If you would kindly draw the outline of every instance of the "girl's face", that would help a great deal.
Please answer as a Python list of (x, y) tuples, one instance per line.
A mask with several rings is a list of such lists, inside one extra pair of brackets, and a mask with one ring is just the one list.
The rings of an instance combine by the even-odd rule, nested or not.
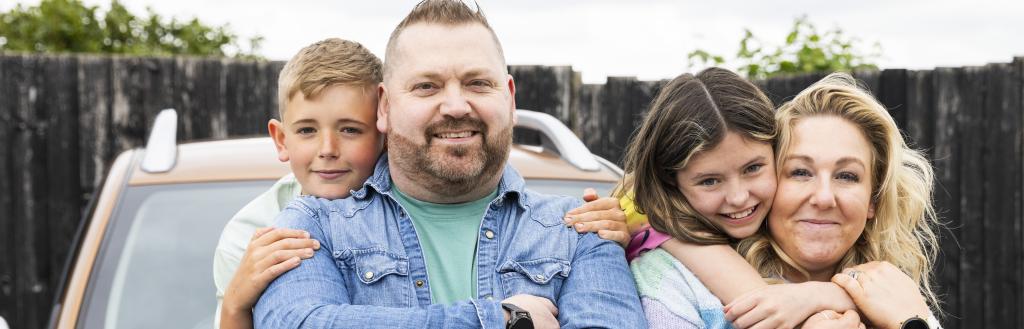
[(772, 235), (786, 254), (799, 265), (811, 273), (813, 280), (827, 280), (833, 273), (835, 266), (853, 245), (864, 230), (867, 220), (874, 216), (874, 207), (871, 201), (872, 163), (871, 146), (860, 130), (847, 120), (836, 117), (826, 116), (803, 118), (794, 125), (791, 146), (782, 158), (777, 197), (769, 219), (769, 226)]
[(695, 154), (687, 166), (676, 174), (676, 185), (693, 208), (703, 216), (715, 222), (730, 236), (737, 239), (749, 237), (757, 231), (771, 206), (776, 188), (776, 174), (774, 168), (774, 154), (770, 144), (746, 139), (736, 132), (729, 132), (715, 148)]

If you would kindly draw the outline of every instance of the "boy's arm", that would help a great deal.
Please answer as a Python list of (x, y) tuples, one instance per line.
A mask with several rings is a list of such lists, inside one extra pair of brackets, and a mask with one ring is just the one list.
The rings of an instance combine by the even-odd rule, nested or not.
[(558, 318), (562, 328), (647, 328), (646, 322), (632, 275), (626, 263), (623, 249), (614, 242), (602, 239), (595, 234), (583, 234), (579, 239), (569, 275), (565, 280), (557, 300)]
[(451, 305), (432, 305), (425, 307), (399, 308), (351, 304), (343, 276), (335, 264), (331, 248), (321, 227), (308, 215), (298, 209), (285, 209), (278, 218), (275, 226), (309, 231), (311, 238), (321, 241), (321, 247), (312, 258), (303, 260), (301, 265), (277, 278), (267, 288), (254, 309), (254, 322), (257, 328), (356, 328), (377, 327), (418, 329), (427, 328), (505, 328), (504, 314), (499, 301), (475, 300), (458, 302)]

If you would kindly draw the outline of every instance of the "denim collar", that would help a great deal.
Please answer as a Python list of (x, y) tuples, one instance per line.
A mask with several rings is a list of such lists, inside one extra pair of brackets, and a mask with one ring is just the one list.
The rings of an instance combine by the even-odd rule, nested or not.
[[(352, 193), (352, 196), (357, 199), (363, 199), (369, 196), (370, 190), (374, 191), (381, 194), (389, 195), (392, 187), (392, 180), (389, 169), (388, 155), (385, 151), (379, 158), (375, 166), (373, 174), (363, 183), (362, 188)], [(528, 203), (525, 199), (525, 181), (522, 177), (506, 160), (501, 179), (499, 180), (498, 187), (497, 199), (499, 203), (506, 198), (515, 198), (519, 206), (525, 209)]]

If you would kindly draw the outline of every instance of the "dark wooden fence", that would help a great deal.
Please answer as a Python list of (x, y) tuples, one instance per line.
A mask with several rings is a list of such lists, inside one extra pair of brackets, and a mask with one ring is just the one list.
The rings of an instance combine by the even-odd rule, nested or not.
[[(265, 134), (265, 121), (276, 113), (276, 75), (284, 63), (191, 58), (166, 58), (0, 55), (0, 314), (15, 328), (43, 328), (82, 214), (116, 153), (142, 145), (150, 124), (158, 110), (171, 107), (179, 110), (179, 141)], [(948, 228), (943, 230), (936, 279), (947, 316), (946, 328), (1024, 328), (1024, 255), (1021, 204), (1024, 181), (1021, 144), (1024, 106), (1024, 57), (1007, 64), (916, 71), (890, 70), (855, 73), (887, 107), (914, 145), (927, 150), (935, 166), (939, 185), (935, 197)], [(517, 107), (548, 112), (572, 127), (594, 153), (617, 162), (635, 126), (664, 81), (639, 81), (633, 78), (611, 78), (603, 85), (583, 84), (571, 67), (513, 66), (510, 72), (517, 78)], [(778, 104), (823, 76), (804, 75), (757, 82)]]

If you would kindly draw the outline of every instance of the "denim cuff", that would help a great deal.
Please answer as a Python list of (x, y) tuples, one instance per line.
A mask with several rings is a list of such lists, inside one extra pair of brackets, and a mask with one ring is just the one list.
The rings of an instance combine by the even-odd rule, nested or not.
[(473, 299), (472, 302), (476, 310), (477, 315), (483, 329), (504, 329), (506, 326), (504, 315), (504, 311), (501, 306), (501, 302), (478, 299)]

